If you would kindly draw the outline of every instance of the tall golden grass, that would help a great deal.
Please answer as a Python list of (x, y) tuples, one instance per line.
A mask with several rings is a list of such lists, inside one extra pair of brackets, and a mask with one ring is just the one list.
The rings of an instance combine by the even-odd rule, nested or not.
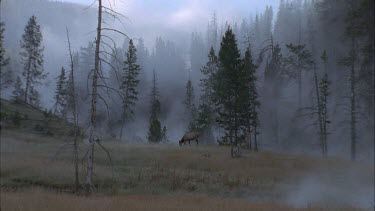
[[(69, 191), (73, 184), (73, 175), (72, 152), (68, 150), (63, 152), (53, 160), (56, 151), (67, 141), (66, 137), (48, 137), (28, 134), (17, 131), (2, 131), (1, 136), (0, 172), (1, 182), (1, 204), (2, 210), (126, 210), (174, 210), (294, 210), (290, 206), (282, 205), (289, 192), (294, 191), (306, 177), (317, 175), (322, 182), (333, 186), (342, 192), (350, 192), (359, 185), (374, 184), (373, 166), (334, 158), (319, 158), (302, 155), (289, 155), (271, 152), (264, 152), (254, 153), (246, 152), (246, 156), (236, 159), (230, 158), (229, 149), (225, 147), (209, 146), (187, 146), (181, 147), (170, 145), (125, 144), (114, 140), (101, 140), (111, 153), (114, 171), (112, 175), (112, 168), (104, 152), (99, 147), (95, 148), (95, 164), (94, 169), (98, 195), (90, 198), (80, 197), (70, 194), (57, 193), (56, 191)], [(329, 205), (315, 204), (313, 208), (306, 204), (302, 210), (355, 210), (351, 205), (337, 208), (340, 204), (334, 203)], [(80, 166), (80, 180), (84, 180), (85, 165)], [(352, 184), (347, 184), (347, 175), (359, 182)], [(86, 145), (80, 143), (81, 157), (85, 154)]]

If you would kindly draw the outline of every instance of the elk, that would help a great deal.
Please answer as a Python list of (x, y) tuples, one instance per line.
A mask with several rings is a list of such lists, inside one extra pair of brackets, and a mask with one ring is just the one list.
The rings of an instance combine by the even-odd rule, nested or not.
[(184, 135), (179, 142), (179, 145), (182, 146), (182, 144), (186, 144), (186, 142), (189, 142), (189, 146), (190, 145), (190, 141), (195, 140), (198, 146), (198, 138), (200, 134), (201, 133), (195, 132), (188, 132), (184, 134)]

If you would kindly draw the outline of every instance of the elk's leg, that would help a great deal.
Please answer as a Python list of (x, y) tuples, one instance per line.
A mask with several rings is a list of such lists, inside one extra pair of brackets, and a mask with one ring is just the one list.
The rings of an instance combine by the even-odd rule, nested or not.
[(189, 142), (189, 147), (191, 144), (190, 143), (190, 139)]
[(198, 139), (196, 139), (196, 142), (198, 146)]

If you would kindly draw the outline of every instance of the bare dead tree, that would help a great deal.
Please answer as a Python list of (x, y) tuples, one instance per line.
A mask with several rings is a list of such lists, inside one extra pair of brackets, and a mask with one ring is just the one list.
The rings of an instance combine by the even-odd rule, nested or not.
[[(108, 92), (108, 90), (116, 91), (120, 95), (119, 91), (114, 88), (108, 86), (105, 81), (104, 75), (102, 72), (101, 63), (111, 64), (105, 58), (108, 53), (103, 53), (105, 52), (105, 46), (113, 50), (113, 48), (105, 41), (101, 38), (106, 38), (114, 44), (114, 40), (107, 35), (102, 34), (103, 31), (108, 31), (115, 32), (124, 36), (129, 39), (129, 37), (124, 33), (118, 30), (101, 26), (104, 22), (102, 15), (107, 14), (114, 18), (122, 23), (121, 19), (119, 17), (126, 17), (110, 8), (107, 7), (102, 4), (102, 0), (95, 0), (91, 6), (96, 2), (98, 2), (98, 15), (95, 44), (95, 63), (94, 68), (92, 72), (92, 86), (91, 101), (90, 120), (89, 141), (87, 155), (87, 168), (86, 181), (85, 186), (87, 193), (91, 193), (94, 189), (93, 178), (94, 149), (95, 142), (100, 144), (97, 132), (97, 102), (99, 98), (106, 106), (109, 114), (108, 105), (105, 100), (98, 92), (98, 88), (106, 88)], [(105, 150), (110, 160), (110, 154), (106, 148), (102, 145), (99, 146)], [(115, 72), (117, 70), (110, 65)], [(103, 84), (99, 84), (99, 79), (100, 81)], [(100, 51), (102, 47), (104, 51)], [(110, 55), (114, 57), (116, 55)]]
[(79, 187), (79, 169), (78, 162), (79, 164), (78, 153), (78, 145), (77, 141), (78, 137), (78, 129), (79, 131), (78, 122), (77, 110), (76, 97), (75, 89), (74, 72), (74, 68), (73, 55), (72, 53), (70, 40), (68, 28), (66, 28), (67, 38), (69, 51), (70, 67), (70, 81), (71, 85), (70, 87), (69, 94), (71, 97), (73, 112), (72, 110), (73, 116), (73, 124), (74, 122), (73, 131), (73, 145), (74, 149), (73, 149), (75, 180), (75, 190), (78, 191)]

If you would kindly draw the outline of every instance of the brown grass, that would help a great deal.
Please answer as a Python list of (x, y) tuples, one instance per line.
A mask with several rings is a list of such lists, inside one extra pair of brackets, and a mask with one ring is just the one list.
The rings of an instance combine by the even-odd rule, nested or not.
[[(73, 166), (71, 160), (71, 151), (65, 151), (55, 160), (50, 160), (56, 152), (67, 140), (59, 137), (46, 137), (14, 131), (1, 131), (1, 138), (0, 173), (2, 190), (1, 205), (4, 210), (117, 210), (126, 207), (130, 210), (185, 210), (260, 210), (293, 210), (286, 205), (278, 205), (273, 203), (286, 204), (289, 193), (299, 189), (306, 177), (316, 176), (323, 185), (327, 184), (334, 187), (338, 193), (350, 193), (363, 187), (373, 187), (374, 181), (373, 166), (334, 158), (323, 159), (305, 156), (297, 156), (268, 152), (251, 153), (246, 151), (247, 156), (236, 159), (230, 158), (229, 149), (225, 147), (209, 146), (201, 146), (181, 147), (170, 145), (138, 145), (124, 144), (114, 140), (103, 140), (103, 144), (111, 151), (114, 167), (114, 178), (106, 155), (99, 147), (95, 147), (95, 182), (99, 196), (87, 198), (66, 194), (56, 194), (56, 191), (68, 191), (72, 188), (73, 180)], [(327, 210), (331, 210), (338, 205), (347, 207), (352, 210), (351, 203), (344, 200), (332, 203), (328, 200)], [(84, 180), (85, 165), (81, 165), (80, 171), (81, 181)], [(84, 155), (87, 146), (82, 143), (80, 157)], [(326, 202), (322, 203), (311, 202), (316, 206), (325, 207)], [(52, 192), (44, 191), (52, 188)], [(327, 194), (323, 190), (321, 195)]]
[(255, 210), (259, 211), (274, 210), (282, 211), (301, 210), (339, 210), (343, 211), (348, 210), (355, 210), (357, 209), (340, 207), (332, 208), (316, 207), (300, 208), (298, 209), (282, 205), (271, 203), (251, 203), (247, 201), (238, 199), (211, 197), (200, 195), (183, 194), (151, 195), (136, 195), (104, 196), (82, 197), (66, 194), (49, 192), (38, 189), (14, 192), (1, 192), (1, 204), (2, 210), (23, 211), (45, 211), (49, 210), (60, 211), (73, 211), (90, 210), (94, 211), (105, 210), (130, 210), (134, 211), (143, 210), (163, 211), (174, 210), (218, 211), (237, 210)]

